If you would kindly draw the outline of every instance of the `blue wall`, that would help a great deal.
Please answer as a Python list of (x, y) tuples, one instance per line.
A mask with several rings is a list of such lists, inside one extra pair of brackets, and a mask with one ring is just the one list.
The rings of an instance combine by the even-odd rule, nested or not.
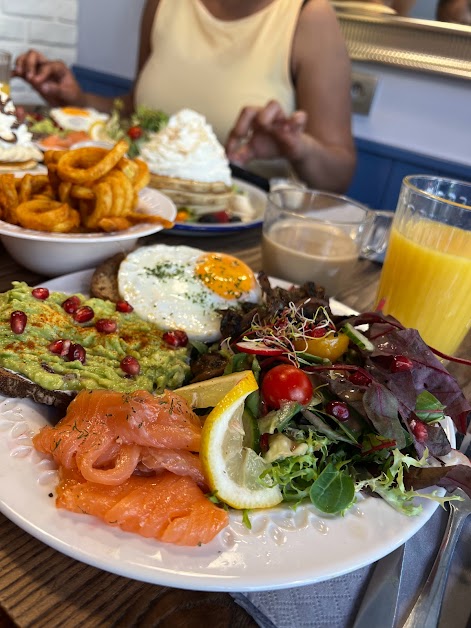
[(355, 139), (358, 153), (358, 161), (355, 176), (347, 194), (352, 197), (375, 209), (395, 210), (402, 180), (406, 175), (415, 174), (435, 174), (463, 180), (471, 181), (471, 167), (448, 161), (431, 158), (431, 157), (362, 139)]

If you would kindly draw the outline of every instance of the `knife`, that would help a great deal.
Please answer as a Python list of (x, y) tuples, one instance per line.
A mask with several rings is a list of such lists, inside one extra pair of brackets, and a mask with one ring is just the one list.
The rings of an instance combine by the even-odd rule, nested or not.
[(377, 562), (372, 574), (364, 597), (352, 628), (371, 628), (377, 626), (384, 628), (394, 628), (397, 612), (398, 599), (403, 566), (403, 560), (405, 545), (403, 545)]
[(270, 184), (269, 180), (261, 176), (251, 172), (233, 163), (229, 163), (232, 176), (246, 182), (251, 184), (265, 191), (265, 192), (269, 192), (270, 188)]

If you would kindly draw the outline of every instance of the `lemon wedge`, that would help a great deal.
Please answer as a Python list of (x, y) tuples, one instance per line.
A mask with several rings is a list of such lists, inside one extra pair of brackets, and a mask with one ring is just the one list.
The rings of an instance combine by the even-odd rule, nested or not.
[(246, 397), (259, 387), (251, 371), (246, 371), (244, 377), (221, 399), (208, 416), (203, 426), (200, 456), (205, 474), (210, 487), (216, 494), (218, 498), (233, 508), (242, 509), (252, 509), (273, 507), (282, 501), (282, 495), (278, 486), (268, 487), (261, 484), (259, 480), (260, 474), (270, 466), (251, 449), (243, 446), (244, 434), (243, 420), (244, 404)]
[(91, 139), (97, 141), (110, 141), (107, 131), (105, 122), (101, 120), (96, 120), (90, 127), (88, 131)]
[(174, 392), (183, 397), (192, 408), (213, 408), (221, 401), (223, 397), (231, 391), (234, 387), (238, 383), (249, 375), (252, 371), (242, 371), (190, 384), (175, 390)]

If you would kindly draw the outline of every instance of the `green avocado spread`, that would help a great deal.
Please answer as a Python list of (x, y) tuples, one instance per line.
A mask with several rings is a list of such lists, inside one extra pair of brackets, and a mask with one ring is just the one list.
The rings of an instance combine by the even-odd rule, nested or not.
[[(114, 303), (78, 294), (82, 305), (90, 306), (94, 313), (93, 320), (80, 324), (62, 308), (62, 304), (70, 295), (58, 292), (51, 292), (45, 301), (32, 297), (32, 288), (23, 282), (13, 282), (13, 288), (0, 295), (0, 366), (26, 377), (47, 390), (111, 389), (122, 392), (138, 390), (160, 393), (166, 388), (175, 389), (182, 385), (190, 372), (187, 348), (171, 348), (162, 339), (163, 332), (152, 323), (144, 321), (134, 313), (121, 313), (117, 311)], [(58, 340), (69, 340), (82, 346), (86, 352), (85, 363), (52, 353), (49, 346)], [(20, 335), (12, 332), (10, 317), (13, 311), (23, 311), (27, 317), (26, 327)], [(129, 376), (120, 367), (121, 360), (127, 356), (132, 356), (138, 360), (140, 367), (139, 376)], [(94, 325), (98, 319), (110, 319), (118, 324), (114, 333), (100, 333)]]

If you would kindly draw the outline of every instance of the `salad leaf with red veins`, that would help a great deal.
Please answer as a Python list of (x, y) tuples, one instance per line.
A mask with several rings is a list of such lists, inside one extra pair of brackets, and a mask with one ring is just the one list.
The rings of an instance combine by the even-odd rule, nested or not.
[[(385, 317), (377, 312), (349, 318), (348, 322), (354, 325), (372, 323), (367, 335), (376, 348), (370, 353), (365, 355), (365, 365), (371, 375), (378, 381), (384, 383), (399, 400), (401, 415), (408, 420), (414, 412), (418, 395), (425, 390), (435, 396), (444, 406), (444, 413), (452, 419), (458, 431), (464, 433), (466, 429), (466, 417), (471, 410), (471, 406), (464, 396), (457, 382), (422, 339), (417, 330), (403, 328), (393, 317)], [(393, 373), (388, 367), (390, 359), (398, 355), (406, 356), (414, 365), (410, 370)]]
[[(471, 462), (452, 448), (441, 422), (449, 416), (458, 430), (464, 432), (471, 407), (454, 378), (415, 329), (406, 329), (395, 319), (380, 312), (369, 312), (349, 317), (333, 315), (323, 291), (312, 282), (293, 289), (271, 288), (267, 277), (262, 275), (260, 283), (265, 296), (263, 304), (242, 312), (230, 310), (225, 313), (223, 351), (235, 371), (240, 357), (257, 364), (261, 395), (250, 409), (261, 434), (259, 446), (264, 459), (272, 465), (264, 474), (269, 485), (278, 484), (285, 500), (296, 504), (308, 497), (316, 508), (329, 513), (342, 513), (350, 508), (358, 491), (373, 493), (404, 514), (413, 515), (421, 511), (416, 501), (417, 489), (439, 485), (447, 488), (461, 486), (471, 495)], [(281, 364), (309, 375), (313, 386), (313, 398), (288, 414), (271, 408), (264, 394), (264, 382)], [(328, 343), (308, 342), (314, 338), (334, 340), (343, 335), (349, 341), (332, 360), (324, 350)], [(442, 503), (448, 499), (434, 492), (424, 496)]]

